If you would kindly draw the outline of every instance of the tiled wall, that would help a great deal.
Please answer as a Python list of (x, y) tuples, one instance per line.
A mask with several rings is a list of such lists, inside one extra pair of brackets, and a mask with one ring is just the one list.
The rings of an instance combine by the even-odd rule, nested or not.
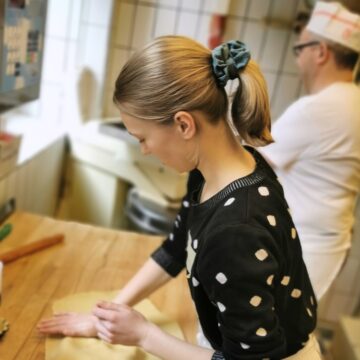
[(113, 0), (48, 0), (48, 5), (42, 79), (40, 99), (31, 103), (18, 108), (9, 113), (7, 117), (15, 117), (19, 114), (32, 116), (48, 123), (60, 124), (68, 128), (92, 117), (99, 117), (102, 111), (103, 91), (108, 50), (108, 43), (113, 5)]
[[(297, 12), (304, 7), (302, 0), (231, 0), (226, 27), (225, 40), (234, 39), (239, 39), (247, 43), (251, 50), (253, 58), (258, 61), (266, 77), (271, 101), (272, 113), (274, 119), (300, 94), (301, 89), (291, 48), (294, 38), (291, 29), (292, 20)], [(196, 39), (207, 46), (209, 31), (209, 21), (218, 0), (115, 0), (111, 37), (104, 108), (104, 116), (118, 116), (111, 100), (114, 81), (124, 63), (134, 51), (148, 42), (156, 36), (167, 34), (175, 34), (188, 36)]]

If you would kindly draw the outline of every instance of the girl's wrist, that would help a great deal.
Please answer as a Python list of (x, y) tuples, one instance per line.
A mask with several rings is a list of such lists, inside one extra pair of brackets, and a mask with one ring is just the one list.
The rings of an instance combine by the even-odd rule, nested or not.
[(144, 327), (138, 346), (142, 348), (143, 350), (147, 352), (151, 352), (151, 347), (154, 343), (152, 340), (155, 335), (155, 338), (160, 329), (154, 324), (148, 321), (144, 324)]

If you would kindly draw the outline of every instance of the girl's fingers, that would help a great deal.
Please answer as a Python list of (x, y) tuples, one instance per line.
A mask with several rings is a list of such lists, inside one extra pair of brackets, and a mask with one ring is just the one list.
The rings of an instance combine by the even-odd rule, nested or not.
[(111, 342), (111, 341), (107, 336), (100, 332), (98, 332), (97, 336), (98, 334), (99, 339), (103, 340), (105, 342), (110, 344)]
[(97, 332), (102, 334), (108, 338), (109, 338), (113, 335), (110, 329), (109, 329), (111, 326), (111, 324), (102, 321), (98, 321), (96, 325), (96, 328)]

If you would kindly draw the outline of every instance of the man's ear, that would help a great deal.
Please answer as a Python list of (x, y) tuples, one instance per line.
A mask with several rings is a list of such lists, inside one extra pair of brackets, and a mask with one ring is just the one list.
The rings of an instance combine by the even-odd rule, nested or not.
[(197, 130), (196, 123), (195, 119), (191, 113), (184, 111), (178, 111), (174, 116), (174, 124), (176, 128), (176, 129), (183, 138), (187, 140), (192, 138), (196, 133)]
[(321, 42), (320, 43), (318, 47), (318, 50), (317, 63), (321, 65), (325, 63), (329, 60), (330, 56), (330, 50), (328, 46), (325, 43)]

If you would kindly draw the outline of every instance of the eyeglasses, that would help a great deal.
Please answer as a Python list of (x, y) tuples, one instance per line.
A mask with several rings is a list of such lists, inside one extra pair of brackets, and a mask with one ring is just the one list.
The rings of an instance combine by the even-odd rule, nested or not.
[(293, 48), (293, 52), (296, 57), (299, 56), (302, 50), (307, 47), (315, 46), (320, 44), (320, 42), (318, 41), (310, 41), (308, 42), (294, 45)]

